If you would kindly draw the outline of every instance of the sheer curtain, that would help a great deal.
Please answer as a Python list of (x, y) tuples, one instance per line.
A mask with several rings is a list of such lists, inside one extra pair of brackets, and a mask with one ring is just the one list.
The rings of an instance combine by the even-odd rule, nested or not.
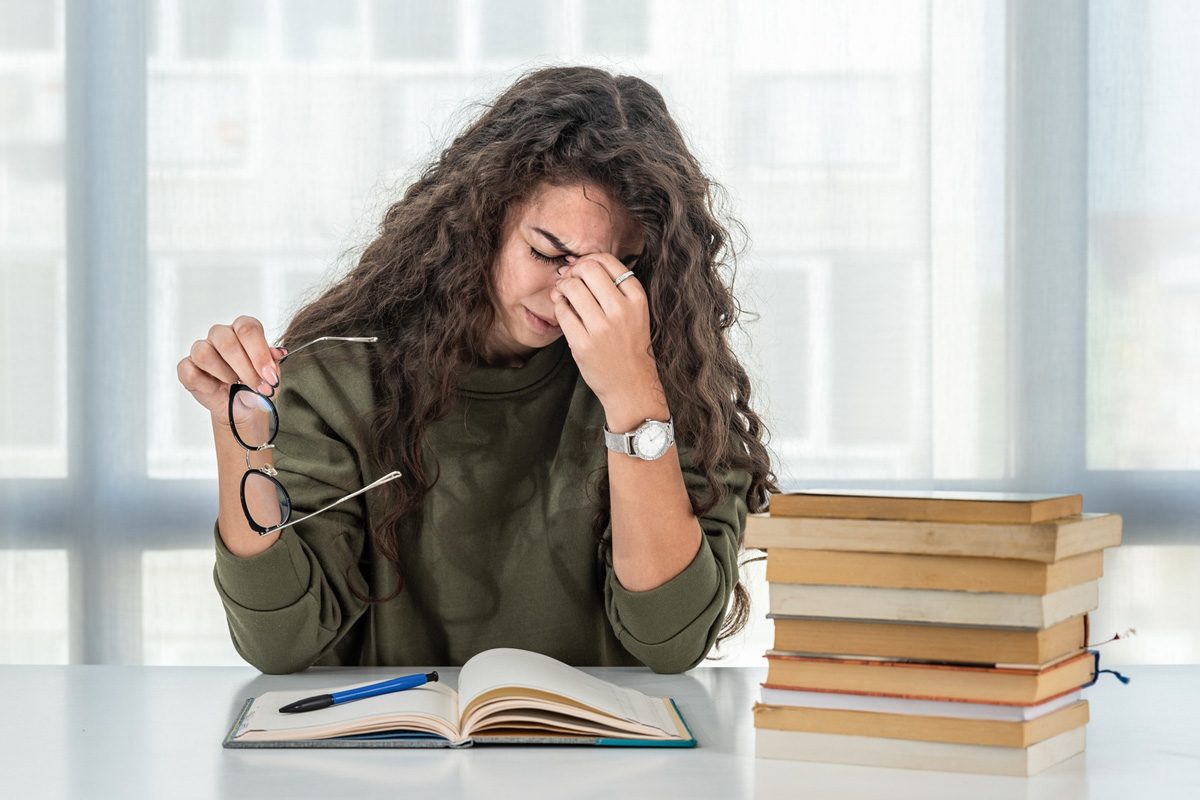
[[(1086, 510), (1122, 513), (1126, 543), (1107, 554), (1095, 638), (1136, 626), (1139, 636), (1109, 644), (1105, 659), (1115, 663), (1200, 661), (1197, 627), (1200, 499), (1200, 164), (1191, 153), (1198, 117), (1200, 9), (1185, 0), (1098, 2), (679, 0), (459, 0), (437, 4), (395, 0), (146, 0), (0, 0), (0, 661), (26, 663), (238, 664), (211, 579), (216, 474), (207, 416), (178, 384), (174, 365), (213, 323), (252, 313), (277, 336), (289, 314), (351, 264), (387, 205), (487, 99), (529, 67), (580, 62), (638, 75), (658, 86), (751, 240), (738, 262), (735, 288), (747, 312), (735, 343), (752, 374), (784, 485), (1082, 492)], [(761, 563), (744, 568), (754, 599), (750, 626), (710, 664), (760, 665), (772, 638)]]

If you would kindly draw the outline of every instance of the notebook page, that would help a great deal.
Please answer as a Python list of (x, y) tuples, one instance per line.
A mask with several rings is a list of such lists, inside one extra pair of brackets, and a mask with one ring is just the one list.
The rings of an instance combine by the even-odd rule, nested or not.
[(384, 715), (421, 714), (442, 717), (454, 730), (458, 729), (454, 690), (439, 681), (428, 682), (418, 687), (338, 704), (322, 709), (299, 713), (281, 713), (278, 709), (298, 700), (316, 695), (336, 692), (380, 682), (376, 680), (325, 689), (286, 690), (268, 691), (257, 697), (245, 717), (236, 735), (251, 730), (302, 732), (309, 729), (326, 728), (370, 716)]
[(459, 676), (459, 710), (466, 710), (474, 698), (490, 690), (507, 686), (516, 686), (552, 692), (566, 696), (622, 719), (636, 721), (674, 735), (677, 730), (661, 698), (653, 698), (641, 692), (616, 686), (548, 656), (530, 651), (510, 648), (494, 648), (475, 655), (464, 664)]

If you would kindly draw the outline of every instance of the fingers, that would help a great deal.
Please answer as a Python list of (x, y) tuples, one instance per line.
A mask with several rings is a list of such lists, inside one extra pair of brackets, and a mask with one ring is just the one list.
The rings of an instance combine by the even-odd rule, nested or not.
[(206, 338), (194, 342), (187, 356), (177, 364), (177, 374), (181, 383), (196, 400), (220, 420), (228, 422), (228, 389), (231, 384), (241, 383), (268, 397), (273, 396), (280, 381), (278, 364), (286, 355), (286, 349), (270, 347), (266, 339), (262, 324), (254, 317), (240, 316), (230, 325), (215, 325), (211, 327)]
[(570, 302), (565, 295), (559, 293), (554, 300), (556, 322), (561, 328), (569, 343), (582, 341), (583, 337), (587, 335), (587, 329), (583, 322), (573, 309)]
[[(274, 354), (266, 341), (261, 324), (254, 317), (237, 317), (233, 325), (215, 325), (210, 328), (207, 338), (194, 343), (190, 352), (190, 360), (202, 371), (223, 384), (242, 383), (268, 396), (272, 395), (279, 380)], [(197, 389), (194, 383), (188, 389)]]
[(279, 372), (270, 346), (267, 341), (262, 324), (256, 318), (248, 316), (239, 316), (231, 326), (237, 336), (242, 348), (252, 367), (251, 380), (243, 380), (248, 386), (256, 386), (261, 380), (269, 390), (263, 394), (273, 394), (275, 388), (280, 382)]
[[(585, 255), (567, 267), (570, 274), (589, 272), (594, 273), (595, 277), (600, 278), (607, 277), (609, 284), (613, 283), (623, 274), (634, 269), (615, 258), (614, 254), (603, 252), (598, 252)], [(636, 293), (645, 291), (635, 275), (621, 282), (620, 286), (613, 286), (619, 293), (628, 294), (624, 291), (627, 286), (634, 289)]]
[(240, 381), (239, 376), (227, 362), (212, 341), (206, 338), (194, 342), (189, 352), (189, 360), (203, 372), (225, 384), (229, 384)]
[(220, 369), (225, 376), (232, 372), (235, 380), (225, 382), (238, 382), (257, 389), (264, 381), (259, 375), (244, 348), (237, 333), (231, 326), (221, 325), (214, 325), (208, 333), (207, 342), (215, 350), (220, 361), (223, 361), (226, 367)]
[[(626, 279), (621, 286), (614, 285), (615, 271), (621, 269), (616, 275), (623, 274), (625, 266), (609, 254), (598, 253), (583, 256), (568, 267), (559, 270), (561, 274), (551, 294), (552, 301), (559, 293), (566, 296), (590, 333), (599, 332), (606, 323), (624, 327), (632, 312), (634, 318), (640, 314), (638, 308), (644, 298), (644, 292), (634, 279)], [(626, 284), (632, 284), (628, 290), (623, 291)]]
[(198, 400), (203, 404), (207, 404), (208, 399), (221, 390), (223, 382), (212, 375), (196, 363), (194, 356), (190, 355), (180, 361), (177, 365), (177, 376), (185, 388)]
[(595, 334), (602, 330), (606, 322), (606, 312), (598, 303), (591, 290), (580, 278), (574, 276), (560, 279), (550, 296), (555, 302), (556, 314), (561, 328), (562, 321), (559, 309), (561, 303), (574, 311), (588, 333)]
[(636, 275), (626, 279), (618, 287), (614, 283), (615, 279), (628, 270), (624, 264), (618, 261), (611, 254), (598, 253), (585, 255), (565, 269), (560, 269), (560, 273), (564, 273), (559, 288), (568, 283), (572, 277), (580, 279), (588, 288), (606, 315), (611, 318), (616, 318), (622, 313), (629, 300), (637, 301), (645, 298), (644, 290), (638, 281)]

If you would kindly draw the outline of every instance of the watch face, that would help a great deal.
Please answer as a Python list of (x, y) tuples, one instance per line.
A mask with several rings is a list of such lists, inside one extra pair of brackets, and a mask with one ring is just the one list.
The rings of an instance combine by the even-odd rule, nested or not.
[(666, 426), (661, 424), (648, 424), (646, 428), (636, 435), (633, 442), (635, 451), (643, 457), (656, 458), (664, 452), (668, 445), (668, 434)]

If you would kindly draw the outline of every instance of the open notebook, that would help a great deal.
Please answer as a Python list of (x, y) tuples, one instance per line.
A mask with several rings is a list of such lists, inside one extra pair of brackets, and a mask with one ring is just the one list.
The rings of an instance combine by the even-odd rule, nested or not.
[(476, 654), (460, 668), (457, 692), (440, 681), (409, 689), (297, 714), (282, 714), (278, 709), (301, 698), (376, 683), (372, 681), (317, 690), (270, 691), (246, 701), (223, 743), (226, 748), (281, 747), (468, 747), (474, 744), (565, 744), (694, 747), (697, 743), (673, 700), (614, 685), (548, 656), (522, 649), (495, 648)]

